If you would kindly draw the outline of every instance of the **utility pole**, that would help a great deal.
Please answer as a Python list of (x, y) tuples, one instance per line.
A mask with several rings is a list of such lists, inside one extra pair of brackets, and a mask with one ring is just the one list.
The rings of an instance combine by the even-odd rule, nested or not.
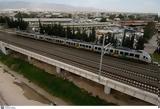
[(102, 65), (103, 61), (104, 49), (105, 38), (105, 34), (103, 34), (103, 43), (101, 49), (101, 56), (100, 60), (99, 73), (99, 78), (98, 78), (100, 82), (101, 77)]

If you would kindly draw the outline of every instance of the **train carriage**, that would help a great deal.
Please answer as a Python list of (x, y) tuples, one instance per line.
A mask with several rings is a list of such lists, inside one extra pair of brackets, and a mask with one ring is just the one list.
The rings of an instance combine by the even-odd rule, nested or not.
[[(80, 48), (93, 51), (96, 52), (101, 53), (102, 49), (102, 46), (98, 45), (89, 44), (87, 43), (81, 42), (74, 40), (67, 39), (63, 38), (54, 37), (42, 35), (38, 35), (30, 33), (22, 32), (17, 31), (17, 35), (18, 35), (31, 38), (36, 39), (43, 40), (53, 43), (61, 44), (77, 48)], [(147, 63), (151, 63), (152, 62), (151, 57), (148, 53), (142, 50), (136, 51), (138, 50), (133, 50), (126, 48), (119, 47), (115, 48), (114, 48), (110, 46), (110, 47), (104, 49), (104, 53), (115, 57), (123, 57), (136, 60), (142, 61)]]
[(93, 49), (93, 45), (91, 44), (83, 43), (79, 43), (79, 48), (86, 49), (92, 51)]
[(93, 51), (98, 52), (100, 53), (102, 50), (102, 46), (98, 45), (94, 45), (93, 50)]
[(105, 51), (105, 53), (112, 56), (121, 57), (132, 59), (142, 61), (147, 63), (151, 63), (151, 58), (149, 54), (143, 50), (137, 51), (139, 50), (132, 50), (127, 48), (117, 47), (119, 48), (115, 48), (109, 47), (111, 48), (107, 48)]
[(79, 43), (72, 40), (66, 40), (65, 44), (68, 46), (70, 46), (78, 48), (79, 44)]

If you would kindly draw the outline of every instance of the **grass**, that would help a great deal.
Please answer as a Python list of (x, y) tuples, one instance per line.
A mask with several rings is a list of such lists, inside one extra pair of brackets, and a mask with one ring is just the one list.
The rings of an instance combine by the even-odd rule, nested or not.
[(8, 55), (8, 56), (1, 54), (0, 55), (0, 61), (6, 65), (13, 70), (23, 75), (31, 81), (35, 83), (46, 90), (53, 95), (61, 98), (73, 104), (74, 105), (114, 105), (113, 103), (109, 103), (104, 100), (100, 99), (97, 95), (96, 97), (86, 91), (85, 90), (78, 87), (73, 83), (69, 81), (48, 73), (43, 70), (38, 68), (31, 64), (23, 60), (18, 58), (14, 58), (14, 57)]
[(160, 54), (156, 53), (152, 54), (151, 56), (154, 62), (155, 61), (159, 63), (160, 63)]

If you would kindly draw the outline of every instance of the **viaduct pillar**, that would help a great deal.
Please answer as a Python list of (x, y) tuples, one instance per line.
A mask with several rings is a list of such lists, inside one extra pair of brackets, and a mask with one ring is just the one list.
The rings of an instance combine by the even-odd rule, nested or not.
[(3, 42), (0, 42), (0, 49), (2, 52), (2, 54), (3, 52), (6, 56), (8, 53), (5, 46), (4, 47)]
[(61, 73), (61, 68), (60, 67), (56, 67), (56, 71), (57, 73)]
[(110, 94), (111, 92), (111, 88), (107, 86), (104, 86), (104, 93), (106, 94)]

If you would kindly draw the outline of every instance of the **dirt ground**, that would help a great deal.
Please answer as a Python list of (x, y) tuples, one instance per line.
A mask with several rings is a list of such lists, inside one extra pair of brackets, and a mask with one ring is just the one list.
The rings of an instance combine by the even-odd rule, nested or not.
[(35, 84), (23, 77), (23, 75), (21, 75), (11, 70), (6, 66), (0, 63), (0, 69), (4, 69), (2, 70), (0, 70), (0, 105), (10, 105), (27, 106), (41, 106), (58, 105), (69, 105), (69, 103), (55, 96), (53, 96), (47, 92), (46, 91)]
[[(7, 105), (49, 105), (51, 102), (43, 97), (39, 94), (35, 92), (35, 91), (25, 84), (20, 82), (20, 81), (8, 73), (6, 72), (2, 72), (1, 70), (0, 75), (1, 75), (0, 78), (0, 93), (1, 103)], [(22, 87), (23, 86), (25, 87)]]

